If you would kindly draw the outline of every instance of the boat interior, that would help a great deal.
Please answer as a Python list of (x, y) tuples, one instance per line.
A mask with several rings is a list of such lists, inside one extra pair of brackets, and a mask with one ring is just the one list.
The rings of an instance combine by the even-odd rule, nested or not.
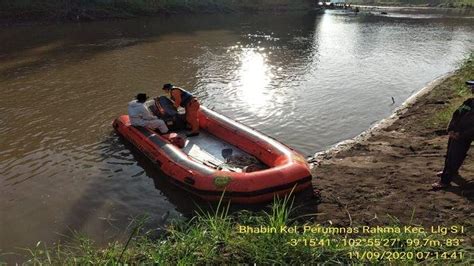
[[(250, 172), (269, 168), (254, 156), (244, 151), (220, 138), (216, 137), (209, 132), (201, 129), (199, 136), (186, 137), (184, 146), (181, 150), (193, 160), (203, 164), (209, 167), (225, 171), (240, 172)], [(161, 96), (146, 103), (152, 112), (166, 122), (171, 132), (177, 133), (181, 136), (185, 136), (187, 132), (185, 129), (186, 123), (185, 121), (184, 110), (179, 110), (175, 108), (170, 100), (167, 97)]]
[[(187, 137), (183, 148), (182, 149), (184, 153), (188, 155), (191, 159), (213, 168), (226, 171), (239, 172), (249, 172), (268, 168), (254, 156), (223, 140), (206, 131), (202, 130), (198, 136), (191, 137)], [(177, 131), (181, 135), (185, 135), (185, 131)]]

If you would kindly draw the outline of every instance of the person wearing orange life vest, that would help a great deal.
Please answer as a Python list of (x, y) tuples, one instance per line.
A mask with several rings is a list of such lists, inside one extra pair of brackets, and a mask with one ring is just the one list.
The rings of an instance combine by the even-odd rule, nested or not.
[(169, 93), (170, 97), (174, 102), (174, 106), (177, 108), (180, 106), (185, 108), (186, 121), (191, 127), (191, 132), (186, 136), (191, 137), (199, 135), (199, 122), (198, 113), (200, 106), (199, 101), (189, 92), (181, 88), (176, 87), (169, 83), (163, 85), (163, 90)]

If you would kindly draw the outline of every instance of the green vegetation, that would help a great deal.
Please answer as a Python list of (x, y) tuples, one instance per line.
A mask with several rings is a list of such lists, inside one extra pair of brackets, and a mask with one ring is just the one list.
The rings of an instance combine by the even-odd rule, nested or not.
[[(14, 22), (29, 20), (94, 20), (112, 18), (124, 18), (140, 16), (147, 16), (171, 13), (200, 13), (233, 12), (285, 11), (302, 10), (310, 10), (316, 5), (318, 1), (308, 0), (45, 0), (41, 1), (29, 0), (0, 0), (0, 19), (5, 21)], [(396, 6), (419, 6), (469, 8), (474, 7), (472, 0), (354, 0), (346, 2), (354, 4)]]
[(166, 13), (201, 12), (221, 12), (254, 11), (273, 10), (277, 11), (296, 10), (308, 10), (314, 1), (306, 0), (45, 0), (41, 1), (29, 0), (0, 0), (0, 18), (21, 20), (30, 19), (50, 19), (73, 20), (91, 20), (103, 18), (124, 17), (151, 15)]
[[(80, 264), (148, 264), (194, 264), (249, 263), (272, 264), (292, 263), (292, 264), (325, 262), (347, 264), (351, 263), (368, 262), (379, 264), (387, 264), (387, 260), (377, 260), (376, 256), (393, 256), (392, 262), (406, 262), (407, 258), (412, 262), (433, 262), (464, 263), (472, 262), (473, 247), (463, 246), (460, 240), (447, 243), (449, 236), (420, 232), (403, 232), (399, 233), (389, 232), (379, 232), (370, 234), (342, 232), (303, 232), (304, 226), (329, 230), (339, 227), (323, 227), (315, 224), (298, 222), (297, 218), (292, 218), (292, 202), (287, 197), (283, 200), (275, 200), (270, 211), (255, 213), (243, 211), (230, 215), (227, 207), (218, 206), (216, 211), (209, 213), (202, 212), (189, 221), (174, 222), (165, 229), (166, 233), (160, 238), (153, 240), (147, 233), (138, 232), (142, 223), (137, 224), (130, 235), (129, 241), (124, 245), (118, 242), (111, 243), (106, 248), (98, 248), (88, 239), (79, 235), (70, 243), (50, 248), (40, 244), (30, 251), (29, 263), (38, 264)], [(239, 230), (241, 225), (256, 227), (275, 228), (277, 232), (269, 233), (244, 233)], [(387, 228), (405, 228), (393, 218), (393, 224)], [(362, 226), (349, 225), (345, 228), (362, 228)], [(291, 232), (295, 225), (298, 231)], [(405, 259), (394, 258), (405, 255)], [(371, 257), (362, 259), (363, 254)], [(285, 227), (287, 232), (279, 231)], [(366, 239), (360, 243), (357, 239)], [(442, 257), (447, 255), (449, 259)]]
[(474, 78), (474, 51), (463, 61), (456, 72), (456, 75), (454, 75), (443, 85), (446, 89), (440, 90), (440, 93), (446, 93), (446, 91), (451, 91), (453, 95), (449, 102), (443, 109), (433, 115), (432, 119), (428, 120), (428, 124), (439, 128), (446, 128), (454, 112), (467, 98), (472, 97), (470, 92), (465, 84), (465, 81)]
[(356, 4), (370, 5), (393, 6), (416, 6), (437, 7), (461, 8), (474, 8), (474, 2), (471, 0), (355, 0), (349, 2)]

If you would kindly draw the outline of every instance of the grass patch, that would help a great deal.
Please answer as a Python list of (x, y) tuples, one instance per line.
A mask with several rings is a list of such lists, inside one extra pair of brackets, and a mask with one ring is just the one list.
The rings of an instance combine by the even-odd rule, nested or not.
[(467, 99), (472, 96), (470, 91), (465, 84), (466, 80), (474, 78), (474, 53), (472, 53), (460, 64), (459, 68), (454, 75), (440, 85), (442, 89), (436, 92), (440, 99), (446, 97), (446, 93), (450, 98), (448, 104), (444, 106), (441, 110), (433, 114), (432, 118), (427, 121), (427, 126), (432, 126), (438, 128), (446, 128), (455, 110)]
[[(443, 236), (426, 232), (404, 232), (402, 224), (395, 219), (390, 226), (381, 227), (385, 230), (399, 228), (402, 232), (381, 232), (364, 233), (361, 226), (340, 227), (328, 226), (324, 227), (318, 224), (298, 222), (298, 218), (292, 216), (293, 207), (291, 198), (276, 199), (269, 210), (256, 213), (244, 211), (228, 215), (229, 206), (219, 205), (214, 212), (200, 212), (192, 219), (187, 221), (173, 222), (167, 227), (164, 234), (156, 240), (145, 232), (133, 233), (140, 231), (140, 224), (136, 224), (126, 245), (116, 242), (112, 243), (104, 248), (97, 248), (89, 239), (77, 234), (71, 243), (49, 248), (39, 243), (30, 253), (28, 263), (37, 264), (142, 264), (211, 264), (248, 263), (271, 264), (309, 264), (325, 262), (332, 264), (366, 263), (383, 264), (397, 262), (448, 263), (473, 262), (472, 247), (462, 245), (462, 241), (445, 246), (448, 238), (461, 239), (462, 235)], [(384, 253), (385, 259), (380, 258)], [(352, 232), (347, 231), (352, 227)], [(445, 260), (442, 256), (447, 256)]]

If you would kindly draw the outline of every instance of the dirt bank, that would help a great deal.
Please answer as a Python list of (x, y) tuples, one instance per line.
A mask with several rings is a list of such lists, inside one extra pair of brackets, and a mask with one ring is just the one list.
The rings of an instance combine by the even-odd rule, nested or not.
[(322, 201), (318, 206), (318, 220), (322, 223), (330, 222), (338, 224), (386, 224), (395, 217), (402, 223), (412, 222), (423, 225), (460, 224), (471, 226), (474, 222), (473, 200), (474, 192), (474, 149), (471, 149), (460, 172), (462, 178), (456, 179), (453, 187), (440, 191), (433, 191), (430, 184), (437, 181), (436, 172), (442, 170), (447, 144), (445, 125), (446, 119), (438, 119), (443, 112), (450, 115), (450, 106), (457, 106), (467, 95), (460, 96), (458, 89), (465, 76), (473, 74), (472, 69), (465, 73), (452, 73), (431, 83), (414, 97), (411, 98), (389, 118), (354, 139), (341, 144), (327, 151), (315, 155), (313, 174), (313, 187), (321, 191)]

